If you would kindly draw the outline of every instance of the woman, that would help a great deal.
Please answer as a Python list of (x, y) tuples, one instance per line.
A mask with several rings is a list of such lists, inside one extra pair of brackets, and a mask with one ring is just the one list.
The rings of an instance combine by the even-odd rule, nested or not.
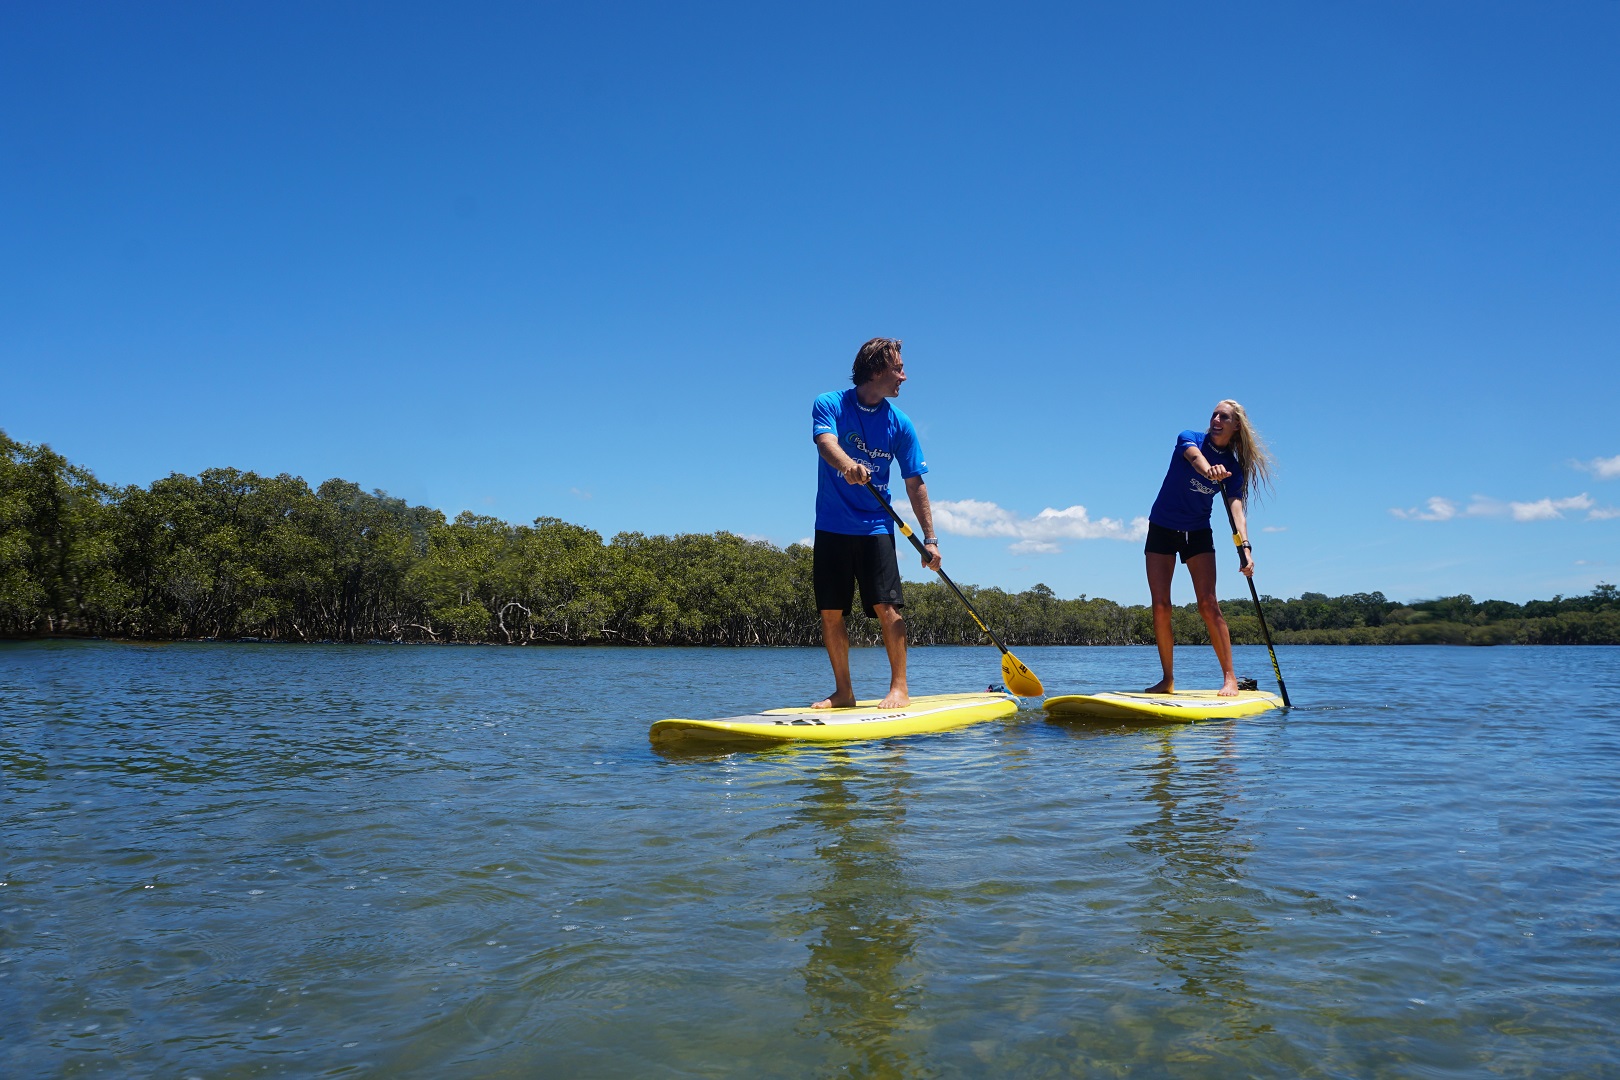
[(1154, 632), (1164, 678), (1146, 693), (1174, 692), (1171, 586), (1178, 554), (1192, 576), (1198, 606), (1224, 674), (1219, 696), (1235, 696), (1239, 691), (1233, 666), (1229, 629), (1216, 600), (1216, 557), (1210, 518), (1215, 495), (1222, 493), (1229, 499), (1236, 535), (1246, 558), (1242, 573), (1252, 576), (1254, 566), (1247, 537), (1245, 501), (1252, 484), (1270, 488), (1274, 461), (1238, 402), (1227, 399), (1216, 404), (1207, 432), (1183, 431), (1178, 438), (1172, 461), (1150, 514), (1145, 551), (1147, 578), (1150, 587)]

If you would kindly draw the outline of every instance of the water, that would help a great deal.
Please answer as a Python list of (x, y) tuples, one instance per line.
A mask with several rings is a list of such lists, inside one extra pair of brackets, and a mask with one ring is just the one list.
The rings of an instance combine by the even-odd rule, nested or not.
[[(0, 1072), (7, 1076), (789, 1077), (1285, 1077), (1620, 1076), (1613, 1034), (1620, 1007), (1619, 649), (1291, 648), (1280, 653), (1297, 711), (1187, 728), (1054, 724), (1036, 710), (957, 732), (886, 743), (678, 757), (651, 750), (646, 725), (661, 716), (713, 716), (814, 699), (831, 685), (817, 650), (627, 650), (61, 643), (0, 645)], [(1054, 693), (1144, 685), (1158, 676), (1152, 649), (1018, 649)], [(976, 689), (997, 676), (993, 649), (914, 650), (914, 690)], [(874, 694), (884, 682), (882, 652), (856, 651), (857, 688)], [(1210, 682), (1213, 655), (1187, 648), (1177, 665), (1184, 686)], [(1238, 649), (1239, 674), (1268, 675), (1263, 649)]]

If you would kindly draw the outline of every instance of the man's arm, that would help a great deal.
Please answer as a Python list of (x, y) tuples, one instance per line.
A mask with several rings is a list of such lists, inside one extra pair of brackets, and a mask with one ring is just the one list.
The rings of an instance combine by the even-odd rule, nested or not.
[(825, 432), (814, 437), (819, 454), (828, 464), (842, 475), (849, 485), (864, 485), (870, 478), (870, 473), (865, 466), (855, 461), (840, 448), (836, 434)]
[(923, 560), (924, 568), (938, 571), (942, 563), (937, 539), (934, 535), (933, 519), (925, 482), (922, 475), (906, 478), (905, 482), (909, 499), (924, 541), (925, 547), (929, 554)]

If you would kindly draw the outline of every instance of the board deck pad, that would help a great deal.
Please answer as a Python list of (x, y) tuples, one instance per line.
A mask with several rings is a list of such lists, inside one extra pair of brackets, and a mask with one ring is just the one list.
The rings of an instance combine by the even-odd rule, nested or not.
[(834, 742), (885, 738), (945, 731), (988, 720), (1010, 716), (1017, 712), (1018, 702), (1012, 695), (990, 692), (912, 696), (909, 706), (898, 709), (879, 709), (877, 700), (861, 701), (854, 708), (814, 709), (807, 707), (776, 708), (757, 713), (707, 720), (675, 718), (656, 721), (648, 735), (655, 746), (689, 743), (749, 743)]
[(1107, 692), (1090, 695), (1061, 695), (1046, 698), (1043, 706), (1050, 717), (1153, 721), (1189, 722), (1247, 716), (1282, 707), (1282, 700), (1276, 695), (1265, 691), (1244, 690), (1234, 697), (1221, 697), (1216, 690), (1187, 690), (1164, 694), (1151, 694), (1135, 692)]

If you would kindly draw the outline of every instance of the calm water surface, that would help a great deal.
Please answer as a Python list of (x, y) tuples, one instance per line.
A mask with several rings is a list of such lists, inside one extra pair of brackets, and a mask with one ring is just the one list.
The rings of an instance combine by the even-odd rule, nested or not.
[[(812, 650), (625, 650), (64, 643), (0, 645), (0, 1075), (30, 1076), (785, 1077), (1295, 1077), (1620, 1076), (1620, 731), (1620, 649), (1293, 648), (1280, 652), (1296, 711), (1195, 727), (1128, 727), (1048, 723), (1038, 709), (955, 733), (840, 748), (668, 756), (650, 749), (646, 726), (662, 716), (714, 716), (812, 700), (830, 688), (823, 654)], [(1141, 686), (1158, 676), (1152, 649), (1019, 649), (1052, 693)], [(995, 650), (931, 648), (912, 653), (915, 692), (978, 689), (997, 676)], [(1208, 649), (1186, 649), (1179, 665), (1184, 687), (1209, 683), (1216, 671)], [(875, 695), (884, 681), (881, 651), (856, 652), (857, 688)], [(1240, 673), (1267, 674), (1263, 650), (1238, 649)]]

